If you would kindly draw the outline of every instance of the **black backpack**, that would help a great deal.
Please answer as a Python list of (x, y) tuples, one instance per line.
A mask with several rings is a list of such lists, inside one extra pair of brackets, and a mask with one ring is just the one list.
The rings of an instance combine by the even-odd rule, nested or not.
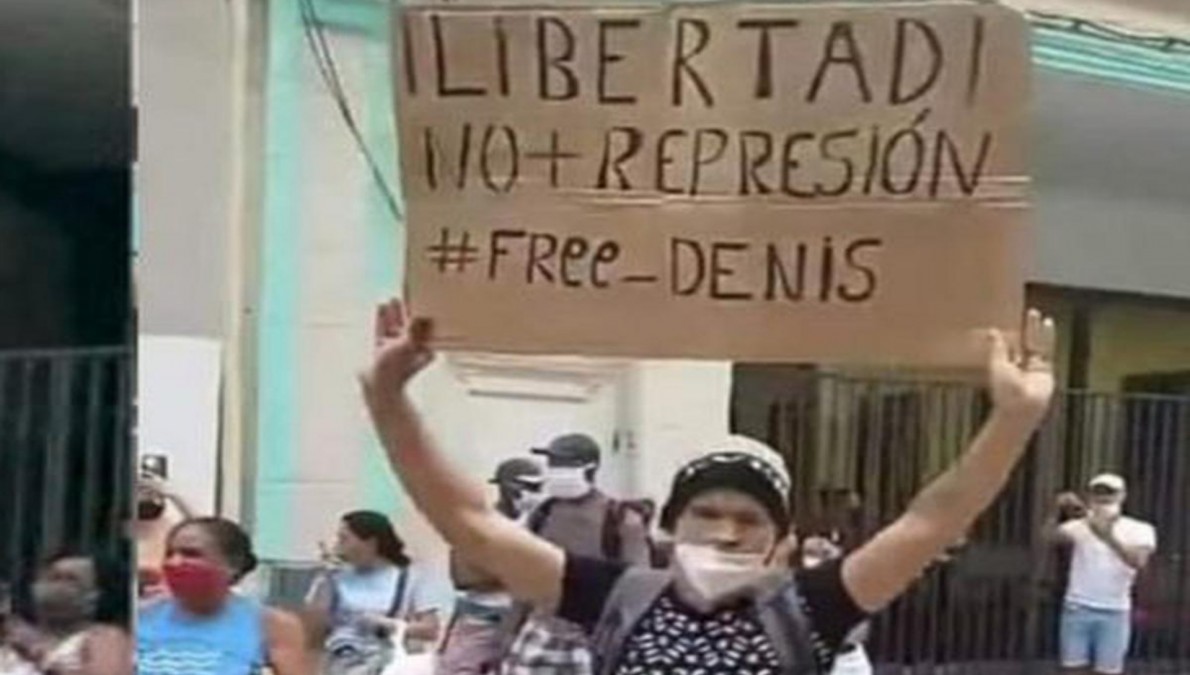
[[(651, 500), (641, 499), (639, 500), (608, 500), (602, 527), (600, 548), (602, 557), (608, 560), (621, 561), (623, 557), (623, 544), (622, 527), (628, 513), (635, 513), (642, 521), (644, 529), (648, 532), (655, 510)], [(557, 500), (551, 498), (541, 503), (529, 516), (526, 522), (527, 528), (537, 535), (544, 526)], [(650, 556), (650, 561), (655, 567), (658, 561), (657, 548), (650, 537), (645, 534)]]

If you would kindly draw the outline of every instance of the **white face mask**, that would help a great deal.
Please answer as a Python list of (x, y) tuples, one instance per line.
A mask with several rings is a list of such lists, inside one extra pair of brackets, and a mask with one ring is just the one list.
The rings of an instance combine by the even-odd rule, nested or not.
[(772, 571), (766, 566), (768, 555), (762, 554), (726, 553), (712, 546), (689, 544), (677, 544), (674, 548), (674, 562), (677, 572), (690, 590), (699, 596), (700, 605), (713, 607), (736, 596)]
[(576, 499), (586, 496), (593, 488), (586, 475), (590, 467), (549, 467), (545, 473), (544, 491), (548, 496), (563, 499)]
[(1120, 516), (1122, 511), (1122, 504), (1117, 502), (1106, 504), (1094, 504), (1091, 509), (1094, 516), (1101, 518), (1115, 518)]
[(543, 500), (545, 496), (539, 491), (535, 492), (525, 491), (519, 494), (515, 501), (515, 506), (518, 516), (523, 516), (535, 509)]

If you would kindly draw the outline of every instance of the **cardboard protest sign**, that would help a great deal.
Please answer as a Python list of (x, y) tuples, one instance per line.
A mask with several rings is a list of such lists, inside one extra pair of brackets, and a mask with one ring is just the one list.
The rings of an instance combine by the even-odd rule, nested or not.
[(956, 365), (982, 354), (974, 331), (987, 326), (1016, 327), (1021, 312), (1027, 179), (1023, 149), (1029, 65), (1025, 20), (996, 5), (956, 3), (863, 5), (529, 5), (406, 5), (394, 14), (394, 59), (403, 184), (408, 213), (408, 283), (413, 310), (436, 319), (444, 347), (534, 353)]

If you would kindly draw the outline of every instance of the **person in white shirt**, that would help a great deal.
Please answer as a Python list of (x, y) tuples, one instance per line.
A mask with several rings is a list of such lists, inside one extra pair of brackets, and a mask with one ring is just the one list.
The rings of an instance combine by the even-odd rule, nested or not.
[(1090, 480), (1086, 503), (1076, 495), (1067, 492), (1058, 497), (1057, 510), (1077, 510), (1085, 515), (1058, 525), (1056, 512), (1048, 525), (1053, 540), (1071, 547), (1070, 573), (1061, 621), (1061, 660), (1064, 671), (1072, 673), (1093, 673), (1097, 675), (1117, 675), (1123, 673), (1131, 636), (1132, 593), (1136, 576), (1147, 564), (1157, 545), (1155, 528), (1148, 523), (1123, 515), (1122, 508), (1126, 495), (1126, 482), (1116, 474), (1102, 474)]

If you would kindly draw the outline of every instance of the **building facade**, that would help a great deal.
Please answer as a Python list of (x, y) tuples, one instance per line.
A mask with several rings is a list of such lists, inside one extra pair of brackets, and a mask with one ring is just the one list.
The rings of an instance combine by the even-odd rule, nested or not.
[[(418, 553), (438, 561), (442, 546), (401, 496), (365, 418), (354, 375), (369, 356), (372, 306), (402, 286), (404, 225), (389, 206), (385, 185), (399, 193), (385, 3), (361, 0), (239, 1), (201, 4), (143, 0), (140, 4), (140, 93), (143, 142), (140, 190), (142, 325), (155, 333), (211, 336), (225, 349), (220, 502), (223, 511), (250, 524), (265, 557), (287, 560), (312, 559), (343, 511), (367, 506), (393, 513)], [(1035, 255), (1029, 297), (1063, 322), (1061, 373), (1067, 385), (1111, 391), (1179, 386), (1178, 374), (1190, 370), (1190, 201), (1181, 167), (1190, 150), (1190, 51), (1104, 37), (1061, 16), (1066, 7), (1051, 1), (1036, 18)], [(416, 386), (416, 397), (448, 454), (479, 478), (499, 461), (563, 431), (585, 431), (600, 440), (608, 457), (602, 479), (612, 491), (662, 498), (671, 469), (706, 439), (761, 424), (747, 419), (767, 395), (788, 385), (788, 368), (737, 367), (725, 362), (633, 361), (445, 354)], [(1104, 2), (1094, 6), (1096, 16), (1146, 31), (1190, 35), (1177, 8)], [(343, 118), (343, 101), (351, 111), (358, 141)]]

